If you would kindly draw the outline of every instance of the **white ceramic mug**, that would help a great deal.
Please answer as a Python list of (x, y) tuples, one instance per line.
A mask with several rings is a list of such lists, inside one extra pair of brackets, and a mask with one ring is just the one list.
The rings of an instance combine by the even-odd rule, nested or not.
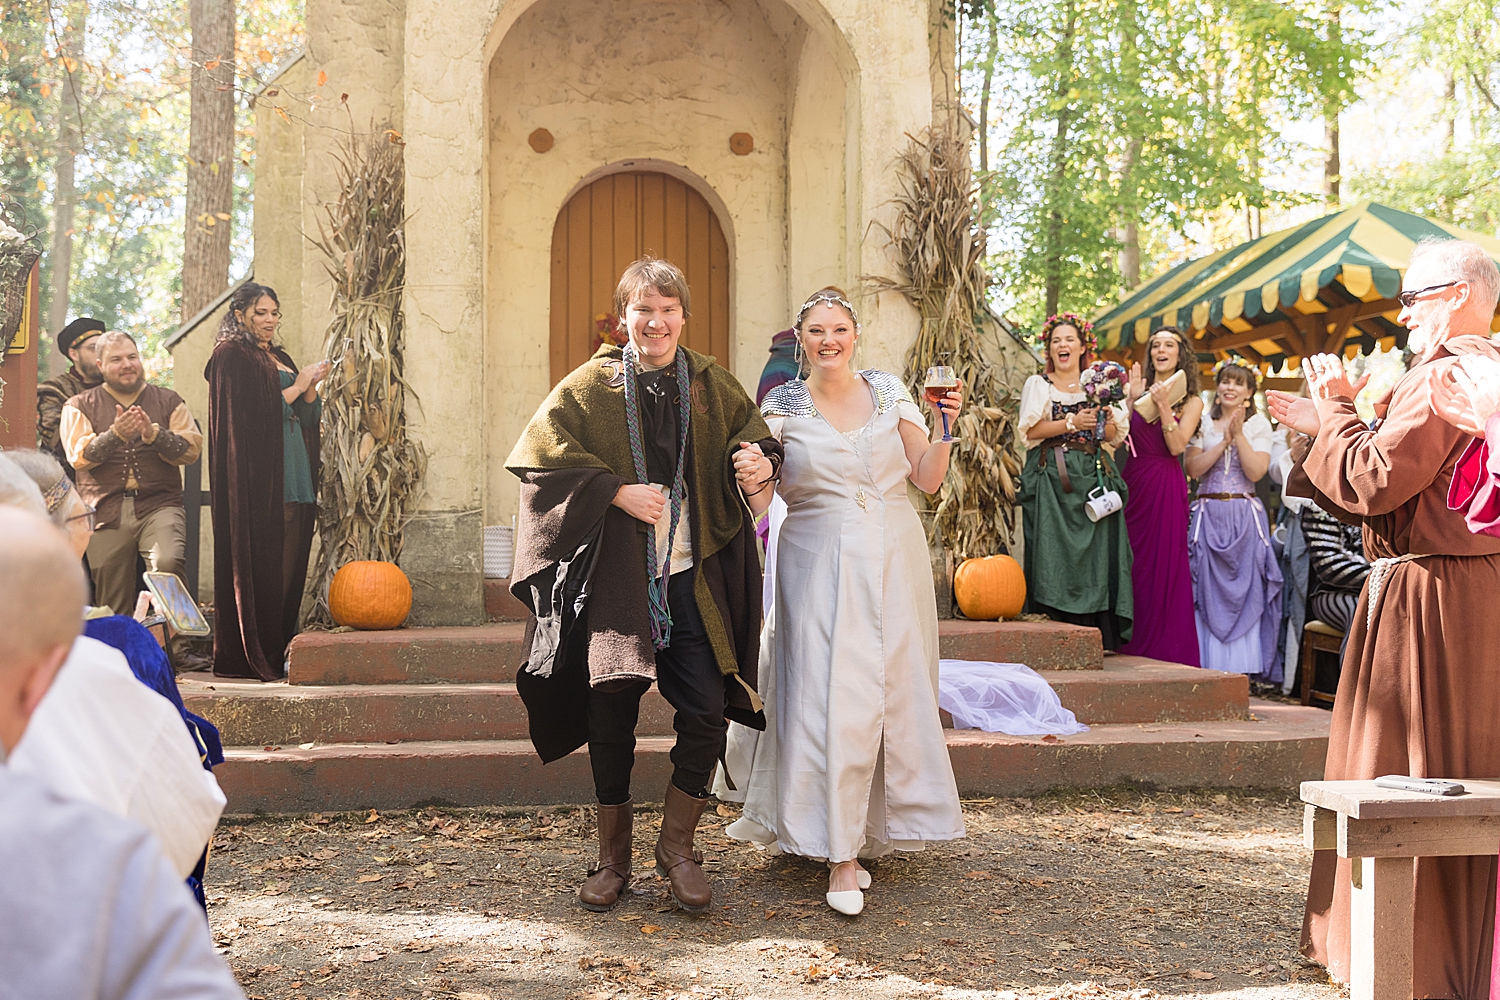
[(1091, 491), (1085, 506), (1087, 516), (1093, 522), (1097, 522), (1123, 508), (1123, 502), (1118, 492), (1113, 490), (1106, 490), (1101, 486)]

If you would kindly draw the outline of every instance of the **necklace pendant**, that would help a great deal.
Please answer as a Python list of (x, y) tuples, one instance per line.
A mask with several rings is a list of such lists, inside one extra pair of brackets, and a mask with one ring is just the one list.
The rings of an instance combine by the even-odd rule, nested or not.
[(857, 505), (863, 510), (867, 510), (867, 497), (862, 487), (857, 490), (854, 498)]

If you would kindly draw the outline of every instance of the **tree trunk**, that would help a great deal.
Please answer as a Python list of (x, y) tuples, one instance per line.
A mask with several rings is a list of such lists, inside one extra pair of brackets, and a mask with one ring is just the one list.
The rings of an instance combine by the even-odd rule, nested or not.
[(1140, 202), (1137, 182), (1133, 178), (1143, 150), (1141, 96), (1137, 4), (1132, 1), (1119, 4), (1120, 22), (1119, 39), (1121, 87), (1120, 104), (1125, 113), (1123, 122), (1128, 138), (1119, 174), (1117, 213), (1121, 222), (1115, 232), (1120, 245), (1117, 262), (1124, 291), (1128, 292), (1140, 283), (1140, 257), (1139, 234)]
[(1122, 223), (1116, 233), (1121, 245), (1118, 254), (1118, 265), (1124, 290), (1128, 291), (1140, 285), (1139, 207), (1137, 203), (1133, 173), (1141, 154), (1143, 142), (1140, 137), (1134, 137), (1128, 142), (1122, 166), (1120, 186), (1122, 195), (1120, 207)]
[(998, 44), (997, 33), (997, 15), (995, 11), (987, 11), (988, 23), (988, 42), (980, 106), (979, 132), (980, 164), (981, 171), (989, 171), (988, 133), (994, 64), (997, 53)]
[[(60, 62), (64, 71), (64, 81), (59, 93), (57, 140), (55, 163), (51, 244), (48, 261), (50, 296), (47, 324), (50, 332), (55, 335), (67, 324), (70, 304), (71, 257), (77, 197), (75, 182), (76, 155), (82, 150), (81, 88), (79, 84), (83, 68), (88, 10), (86, 2), (65, 7), (67, 19), (60, 42)], [(69, 359), (54, 351), (50, 352), (49, 370), (51, 375), (61, 374), (69, 366)]]
[(1444, 125), (1442, 147), (1443, 156), (1451, 155), (1454, 146), (1456, 113), (1456, 79), (1451, 69), (1447, 73), (1442, 115)]
[(1324, 170), (1324, 199), (1328, 212), (1337, 211), (1340, 204), (1340, 150), (1338, 110), (1331, 107), (1325, 117), (1325, 140), (1327, 148)]
[[(1340, 184), (1341, 176), (1339, 125), (1340, 106), (1335, 100), (1328, 100), (1324, 113), (1326, 153), (1324, 171), (1324, 197), (1326, 210), (1332, 212), (1338, 210), (1340, 203)], [(1341, 40), (1340, 8), (1335, 4), (1330, 6), (1330, 40), (1337, 41)]]
[(192, 46), (189, 155), (186, 193), (181, 315), (184, 322), (223, 292), (228, 283), (231, 252), (231, 228), (235, 102), (235, 9), (234, 0), (189, 0), (189, 12)]
[(1064, 31), (1058, 41), (1055, 62), (1057, 78), (1054, 106), (1058, 107), (1055, 132), (1049, 156), (1050, 171), (1048, 180), (1045, 245), (1045, 310), (1047, 315), (1054, 315), (1058, 310), (1061, 296), (1064, 249), (1063, 242), (1064, 223), (1062, 203), (1066, 186), (1068, 165), (1067, 146), (1073, 108), (1068, 100), (1069, 78), (1073, 58), (1072, 47), (1077, 28), (1077, 6), (1071, 1), (1066, 7)]

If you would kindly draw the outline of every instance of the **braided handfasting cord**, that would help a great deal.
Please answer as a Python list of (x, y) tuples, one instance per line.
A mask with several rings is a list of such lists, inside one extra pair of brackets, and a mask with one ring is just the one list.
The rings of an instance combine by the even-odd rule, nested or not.
[[(679, 390), (679, 445), (673, 482), (669, 495), (671, 511), (670, 516), (666, 565), (658, 568), (658, 555), (654, 525), (647, 541), (648, 596), (653, 646), (657, 650), (669, 647), (672, 623), (667, 594), (671, 552), (681, 514), (685, 487), (685, 464), (687, 435), (690, 412), (690, 387), (685, 353), (678, 350), (674, 372)], [(622, 351), (627, 427), (635, 475), (638, 482), (649, 483), (642, 438), (637, 375), (638, 358), (634, 344), (627, 344)]]

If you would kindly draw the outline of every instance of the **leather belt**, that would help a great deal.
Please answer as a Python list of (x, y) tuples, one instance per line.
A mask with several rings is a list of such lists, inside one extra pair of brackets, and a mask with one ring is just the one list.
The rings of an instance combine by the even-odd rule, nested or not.
[(1065, 446), (1054, 446), (1052, 450), (1060, 480), (1064, 493), (1069, 494), (1074, 492), (1073, 484), (1066, 467), (1064, 452)]
[(1256, 499), (1256, 495), (1252, 493), (1198, 493), (1195, 498), (1201, 500), (1205, 499), (1216, 500), (1247, 499)]

